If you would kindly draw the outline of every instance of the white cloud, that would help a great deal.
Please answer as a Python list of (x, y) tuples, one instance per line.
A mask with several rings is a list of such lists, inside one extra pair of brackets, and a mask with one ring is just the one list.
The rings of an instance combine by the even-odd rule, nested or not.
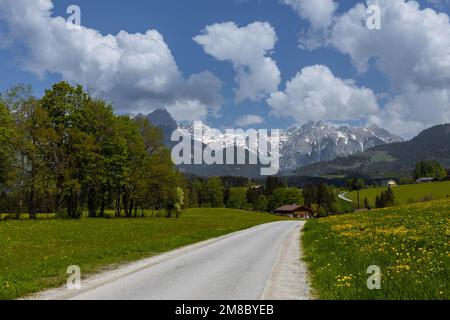
[(357, 87), (353, 80), (343, 80), (334, 76), (328, 67), (320, 65), (306, 67), (291, 80), (287, 82), (285, 91), (273, 93), (267, 101), (273, 110), (272, 114), (276, 116), (287, 117), (292, 117), (298, 124), (302, 124), (310, 120), (341, 121), (363, 119), (379, 110), (376, 97), (370, 89)]
[(235, 91), (236, 95), (235, 102), (241, 102), (245, 100), (258, 101), (266, 97), (272, 92), (276, 91), (281, 80), (280, 72), (274, 60), (269, 56), (275, 45), (277, 38), (275, 31), (269, 23), (257, 22), (252, 23), (244, 27), (238, 27), (234, 22), (227, 22), (207, 26), (200, 36), (193, 37), (194, 41), (201, 45), (206, 53), (221, 61), (228, 61), (232, 63), (237, 75), (236, 80), (239, 86)]
[(374, 123), (400, 135), (407, 138), (411, 138), (419, 132), (429, 127), (439, 124), (446, 123), (450, 123), (450, 90), (444, 89), (429, 89), (421, 91), (416, 88), (411, 88), (390, 100), (380, 112), (369, 117), (368, 122), (370, 124)]
[(410, 137), (422, 129), (442, 122), (449, 121), (450, 103), (448, 97), (450, 93), (450, 23), (448, 15), (429, 8), (421, 9), (418, 3), (414, 1), (392, 0), (368, 0), (366, 5), (377, 4), (381, 9), (381, 30), (370, 30), (365, 26), (366, 14), (366, 8), (365, 4), (359, 4), (335, 20), (328, 43), (343, 53), (348, 54), (355, 66), (362, 72), (367, 71), (373, 61), (377, 69), (387, 75), (392, 85), (393, 100), (387, 103), (383, 110), (378, 116), (371, 117), (371, 121), (378, 122), (394, 132)]
[(119, 112), (148, 112), (157, 107), (165, 106), (179, 119), (189, 118), (194, 114), (204, 117), (211, 112), (216, 113), (222, 102), (221, 91), (222, 82), (209, 72), (201, 73), (186, 79), (182, 75), (162, 35), (157, 30), (149, 30), (145, 33), (130, 34), (122, 30), (116, 35), (102, 35), (98, 31), (84, 27), (77, 29), (69, 28), (63, 18), (51, 16), (53, 5), (51, 0), (28, 1), (24, 0), (2, 0), (0, 4), (0, 19), (5, 23), (7, 31), (4, 36), (10, 44), (23, 48), (23, 54), (19, 58), (23, 69), (42, 76), (48, 73), (60, 74), (64, 80), (95, 88), (96, 93), (113, 102)]
[[(359, 3), (348, 11), (341, 14), (330, 10), (332, 17), (326, 14), (322, 25), (314, 21), (314, 8), (320, 11), (321, 6), (316, 6), (316, 1), (288, 0), (280, 0), (284, 3), (292, 6), (302, 19), (310, 20), (311, 28), (304, 33), (301, 43), (304, 48), (313, 49), (322, 45), (331, 47), (348, 56), (361, 74), (372, 68), (386, 75), (391, 85), (391, 98), (379, 112), (370, 116), (368, 121), (384, 126), (392, 131), (405, 137), (410, 137), (426, 127), (449, 121), (450, 103), (448, 97), (450, 93), (450, 22), (448, 14), (429, 8), (421, 8), (418, 2), (402, 0), (368, 0), (364, 3)], [(365, 25), (368, 17), (367, 7), (371, 5), (378, 5), (381, 10), (381, 30), (371, 30)], [(438, 9), (449, 4), (449, 0), (427, 0)], [(332, 8), (332, 0), (328, 0), (328, 8)], [(308, 11), (308, 4), (313, 8)]]
[(310, 23), (310, 27), (302, 31), (299, 40), (299, 45), (301, 48), (310, 50), (318, 48), (325, 40), (329, 31), (329, 28), (333, 22), (335, 12), (339, 5), (332, 0), (280, 0), (280, 2), (289, 6), (297, 13), (300, 18), (309, 22)]
[(368, 68), (370, 60), (375, 60), (377, 67), (386, 74), (397, 88), (408, 86), (412, 83), (424, 87), (445, 87), (449, 85), (450, 81), (450, 24), (448, 15), (436, 12), (432, 9), (425, 9), (421, 10), (418, 3), (413, 1), (404, 2), (403, 0), (369, 0), (366, 4), (377, 4), (381, 7), (382, 26), (381, 30), (370, 30), (365, 26), (366, 8), (363, 4), (359, 4), (341, 17), (337, 18), (330, 37), (329, 42), (343, 53), (348, 54), (361, 72), (365, 72)]
[(241, 117), (240, 117), (236, 122), (237, 125), (244, 128), (248, 127), (252, 125), (256, 125), (260, 124), (264, 122), (264, 119), (261, 117), (257, 115), (246, 115)]
[(315, 1), (307, 0), (279, 0), (283, 3), (292, 7), (297, 14), (302, 18), (310, 22), (312, 28), (317, 29), (322, 29), (326, 28), (331, 25), (333, 19), (334, 13), (339, 5), (332, 0), (313, 0)]

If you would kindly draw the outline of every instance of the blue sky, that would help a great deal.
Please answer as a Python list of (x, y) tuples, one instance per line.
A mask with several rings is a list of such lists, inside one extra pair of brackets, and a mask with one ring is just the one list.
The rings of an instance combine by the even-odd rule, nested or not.
[[(210, 125), (220, 128), (229, 127), (236, 127), (235, 121), (244, 115), (259, 115), (264, 121), (260, 123), (254, 123), (252, 127), (275, 128), (283, 128), (309, 120), (307, 115), (303, 118), (273, 113), (274, 107), (270, 106), (265, 97), (256, 101), (245, 100), (239, 103), (235, 101), (236, 71), (230, 61), (220, 61), (211, 55), (205, 52), (204, 48), (193, 40), (208, 25), (232, 21), (240, 28), (257, 21), (269, 23), (275, 31), (277, 39), (273, 50), (266, 54), (275, 61), (281, 75), (281, 81), (278, 86), (279, 92), (285, 90), (286, 82), (296, 76), (303, 68), (317, 64), (327, 66), (337, 79), (353, 79), (357, 88), (368, 88), (377, 96), (379, 109), (383, 110), (387, 101), (406, 95), (406, 91), (389, 81), (389, 69), (373, 66), (375, 60), (381, 57), (375, 55), (371, 60), (372, 67), (362, 73), (350, 57), (352, 53), (341, 48), (337, 45), (324, 45), (314, 50), (300, 49), (298, 41), (302, 31), (312, 27), (307, 18), (300, 16), (292, 7), (277, 0), (194, 0), (190, 1), (168, 0), (140, 0), (118, 1), (98, 0), (94, 1), (82, 0), (53, 0), (54, 7), (52, 17), (60, 16), (67, 17), (66, 10), (69, 5), (76, 4), (81, 8), (82, 26), (99, 31), (103, 35), (111, 34), (116, 36), (122, 29), (130, 34), (143, 33), (150, 29), (156, 30), (163, 36), (180, 72), (184, 78), (208, 70), (223, 83), (220, 93), (223, 99), (217, 114), (210, 114), (203, 119)], [(30, 83), (38, 96), (55, 82), (62, 80), (65, 76), (51, 68), (41, 76), (37, 75), (23, 66), (23, 61), (27, 59), (27, 47), (30, 43), (22, 44), (18, 41), (0, 49), (0, 90), (3, 91), (18, 83)], [(347, 0), (338, 2), (337, 16), (342, 15), (362, 1)], [(335, 119), (325, 117), (318, 120), (364, 124), (370, 117), (363, 117)], [(438, 9), (426, 1), (420, 1), (420, 10), (429, 7), (448, 14), (449, 8), (443, 1)], [(8, 33), (6, 23), (0, 23), (0, 33)], [(423, 126), (435, 123), (424, 121)], [(117, 107), (119, 112), (123, 112), (123, 106)], [(409, 121), (420, 122), (415, 119), (404, 119)], [(148, 104), (148, 112), (154, 107)], [(448, 115), (448, 110), (444, 110), (444, 116)], [(381, 120), (376, 124), (384, 124)]]

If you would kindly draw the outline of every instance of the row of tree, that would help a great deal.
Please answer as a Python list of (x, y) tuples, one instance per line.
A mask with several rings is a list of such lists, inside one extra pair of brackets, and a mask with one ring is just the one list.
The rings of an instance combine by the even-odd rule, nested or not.
[(442, 180), (446, 178), (447, 178), (447, 173), (446, 169), (437, 161), (431, 160), (429, 161), (425, 161), (419, 162), (416, 166), (414, 174), (415, 179), (423, 178), (426, 177), (430, 177), (435, 178), (438, 180)]
[(308, 208), (312, 209), (315, 214), (320, 217), (329, 215), (331, 213), (336, 213), (337, 211), (335, 194), (333, 189), (329, 185), (322, 183), (317, 185), (307, 185), (303, 190), (304, 203)]
[(386, 191), (382, 191), (381, 194), (376, 196), (375, 201), (375, 207), (378, 208), (383, 208), (390, 207), (395, 205), (395, 196), (393, 190), (389, 187)]
[(94, 98), (80, 86), (74, 87), (65, 82), (55, 84), (40, 100), (34, 97), (30, 87), (19, 86), (8, 91), (0, 96), (0, 211), (15, 212), (19, 214), (25, 211), (29, 213), (31, 218), (35, 218), (38, 212), (54, 212), (61, 217), (67, 216), (73, 218), (80, 217), (85, 209), (90, 217), (104, 217), (106, 209), (114, 209), (117, 216), (124, 215), (128, 217), (142, 214), (144, 208), (165, 208), (169, 215), (178, 214), (184, 198), (181, 186), (182, 179), (178, 174), (172, 164), (169, 151), (163, 145), (162, 133), (144, 118), (132, 119), (126, 116), (118, 116), (114, 114), (112, 106), (101, 99)]
[(300, 190), (296, 188), (287, 188), (285, 184), (276, 177), (268, 177), (265, 184), (259, 184), (254, 181), (246, 179), (237, 179), (234, 177), (212, 177), (208, 179), (195, 178), (190, 180), (188, 184), (188, 192), (189, 196), (187, 200), (189, 207), (226, 207), (238, 209), (245, 209), (265, 212), (266, 211), (271, 212), (276, 208), (287, 203), (303, 203), (302, 195)]
[(190, 207), (225, 207), (239, 209), (244, 209), (265, 212), (272, 212), (280, 206), (293, 204), (304, 205), (311, 209), (319, 216), (324, 216), (337, 211), (335, 194), (333, 188), (325, 184), (307, 185), (303, 190), (287, 187), (283, 181), (276, 177), (268, 177), (266, 181), (263, 185), (250, 181), (244, 181), (239, 185), (227, 178), (220, 178), (215, 177), (207, 179), (192, 179), (188, 185), (189, 200), (188, 201)]

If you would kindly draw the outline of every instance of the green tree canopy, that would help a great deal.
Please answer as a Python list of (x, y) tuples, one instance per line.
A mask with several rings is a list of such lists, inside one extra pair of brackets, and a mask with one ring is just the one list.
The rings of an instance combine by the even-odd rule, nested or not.
[(274, 191), (272, 196), (269, 199), (268, 207), (268, 211), (272, 211), (281, 206), (286, 205), (291, 205), (293, 204), (300, 205), (304, 203), (301, 190), (296, 188), (279, 188)]
[(211, 207), (218, 208), (223, 207), (224, 205), (223, 201), (224, 197), (224, 187), (220, 178), (216, 177), (213, 177), (208, 179), (206, 186), (207, 186), (207, 190), (209, 197), (209, 202), (211, 206)]
[(231, 208), (240, 209), (244, 209), (248, 208), (247, 197), (247, 189), (242, 187), (240, 188), (230, 188), (230, 192), (227, 204), (227, 207)]
[(437, 179), (440, 180), (447, 178), (447, 172), (445, 169), (438, 161), (431, 160), (429, 161), (425, 161), (419, 162), (416, 166), (415, 172), (414, 175), (416, 179), (427, 177), (432, 177)]
[(13, 148), (13, 143), (16, 133), (12, 117), (9, 111), (4, 104), (0, 102), (0, 187), (7, 182), (9, 175), (11, 171), (11, 166), (14, 159)]

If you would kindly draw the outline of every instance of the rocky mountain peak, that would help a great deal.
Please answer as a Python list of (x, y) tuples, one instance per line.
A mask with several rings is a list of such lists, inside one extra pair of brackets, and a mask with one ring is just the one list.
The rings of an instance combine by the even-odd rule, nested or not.
[[(355, 154), (382, 145), (403, 141), (401, 138), (392, 134), (386, 130), (374, 125), (367, 127), (355, 127), (347, 125), (335, 126), (322, 122), (310, 121), (301, 126), (294, 126), (285, 130), (281, 130), (280, 144), (281, 156), (280, 162), (282, 171), (291, 171), (317, 162), (334, 160), (338, 157), (343, 157)], [(170, 146), (170, 137), (173, 131), (178, 128), (183, 129), (192, 135), (194, 131), (193, 122), (189, 121), (181, 121), (177, 123), (170, 115), (168, 111), (164, 109), (158, 109), (146, 117), (155, 125), (161, 127), (165, 136), (166, 143)], [(230, 138), (223, 133), (222, 139), (225, 148), (231, 143)], [(212, 142), (206, 137), (202, 137), (207, 140), (201, 141), (205, 144)], [(203, 130), (211, 129), (207, 125), (203, 125)], [(246, 148), (247, 146), (243, 145), (237, 147)]]

